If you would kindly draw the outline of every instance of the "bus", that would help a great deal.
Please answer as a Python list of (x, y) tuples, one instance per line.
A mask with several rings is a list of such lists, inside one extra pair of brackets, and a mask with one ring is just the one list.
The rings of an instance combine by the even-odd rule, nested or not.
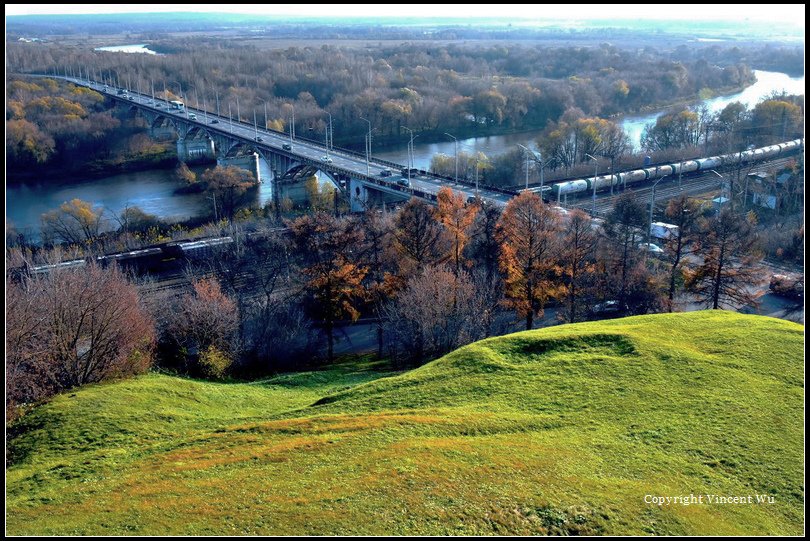
[(184, 108), (184, 104), (183, 102), (178, 100), (169, 101), (171, 109), (180, 110), (182, 111)]

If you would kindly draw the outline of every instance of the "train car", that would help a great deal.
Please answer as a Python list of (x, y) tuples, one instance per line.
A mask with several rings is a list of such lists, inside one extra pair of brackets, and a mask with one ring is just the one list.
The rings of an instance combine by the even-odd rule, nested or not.
[(698, 165), (698, 171), (705, 171), (713, 169), (722, 165), (722, 159), (717, 156), (712, 157), (697, 159), (696, 161)]
[(178, 243), (178, 245), (182, 251), (184, 257), (190, 260), (204, 258), (214, 254), (220, 248), (231, 244), (234, 240), (229, 236), (223, 237)]
[(552, 194), (557, 197), (563, 196), (572, 193), (586, 192), (588, 188), (588, 181), (581, 179), (579, 180), (570, 181), (554, 184), (552, 187)]
[(624, 173), (623, 184), (626, 185), (642, 182), (646, 180), (646, 174), (645, 170), (641, 169), (628, 171)]
[(62, 270), (82, 268), (87, 266), (88, 261), (85, 259), (78, 259), (58, 263), (33, 266), (27, 266), (25, 273), (31, 276), (38, 276), (47, 274), (51, 272)]
[(596, 190), (600, 191), (604, 189), (609, 189), (612, 185), (615, 186), (616, 184), (616, 176), (612, 175), (604, 175), (594, 178), (588, 179), (588, 190), (592, 191), (595, 182), (596, 186)]
[(108, 266), (113, 264), (118, 265), (121, 269), (139, 275), (164, 270), (165, 264), (162, 250), (158, 247), (152, 247), (106, 255), (97, 257), (97, 262), (103, 266)]

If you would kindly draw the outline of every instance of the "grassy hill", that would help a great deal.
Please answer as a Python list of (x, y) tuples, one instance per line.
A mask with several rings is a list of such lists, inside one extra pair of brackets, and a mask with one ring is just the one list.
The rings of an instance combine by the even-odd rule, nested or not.
[[(340, 365), (324, 371), (284, 376), (253, 384), (214, 384), (157, 375), (83, 389), (61, 396), (25, 417), (10, 445), (13, 463), (7, 469), (7, 532), (13, 534), (679, 534), (801, 534), (803, 530), (803, 326), (779, 320), (719, 311), (637, 317), (556, 327), (486, 340), (463, 348), (425, 366), (403, 374), (382, 373), (369, 366)], [(706, 494), (726, 496), (768, 495), (775, 503), (707, 503)], [(704, 495), (704, 504), (645, 504), (647, 496)]]

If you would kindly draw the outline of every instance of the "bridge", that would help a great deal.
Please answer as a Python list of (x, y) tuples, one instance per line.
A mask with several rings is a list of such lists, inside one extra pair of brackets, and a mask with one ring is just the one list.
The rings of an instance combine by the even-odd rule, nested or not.
[[(318, 170), (327, 175), (337, 186), (346, 190), (350, 198), (352, 212), (362, 211), (385, 196), (404, 199), (414, 196), (435, 203), (439, 189), (445, 186), (463, 194), (466, 199), (476, 197), (503, 207), (517, 192), (486, 187), (478, 189), (473, 185), (425, 172), (406, 180), (400, 174), (405, 165), (378, 159), (345, 149), (329, 147), (322, 143), (273, 130), (262, 128), (214, 114), (206, 110), (184, 106), (178, 109), (168, 101), (89, 80), (64, 76), (47, 76), (64, 80), (94, 90), (142, 115), (149, 125), (150, 135), (159, 138), (177, 137), (178, 158), (183, 161), (200, 157), (215, 157), (220, 165), (235, 165), (250, 170), (260, 183), (259, 158), (264, 159), (270, 167), (276, 183), (297, 179)], [(273, 191), (276, 198), (278, 185)]]

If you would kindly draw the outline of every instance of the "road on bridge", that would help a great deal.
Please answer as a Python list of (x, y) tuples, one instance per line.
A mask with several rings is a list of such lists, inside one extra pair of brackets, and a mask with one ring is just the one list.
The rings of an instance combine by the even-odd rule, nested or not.
[[(292, 158), (315, 166), (324, 171), (343, 174), (379, 186), (387, 193), (395, 193), (405, 198), (415, 195), (433, 201), (440, 188), (445, 186), (463, 194), (466, 200), (477, 195), (475, 187), (467, 184), (455, 182), (432, 175), (422, 175), (410, 178), (410, 189), (399, 184), (402, 178), (398, 173), (406, 166), (371, 158), (367, 162), (366, 157), (340, 149), (328, 149), (325, 145), (309, 140), (295, 139), (286, 134), (261, 128), (214, 114), (209, 111), (186, 106), (182, 109), (172, 109), (168, 101), (155, 99), (150, 96), (75, 77), (47, 76), (68, 81), (74, 84), (90, 88), (121, 102), (139, 106), (170, 118), (177, 118), (187, 123), (195, 125), (211, 133), (216, 133), (239, 140), (248, 145), (291, 156)], [(503, 207), (515, 194), (482, 188), (477, 191), (480, 198)], [(395, 173), (391, 176), (381, 176), (386, 169)]]

